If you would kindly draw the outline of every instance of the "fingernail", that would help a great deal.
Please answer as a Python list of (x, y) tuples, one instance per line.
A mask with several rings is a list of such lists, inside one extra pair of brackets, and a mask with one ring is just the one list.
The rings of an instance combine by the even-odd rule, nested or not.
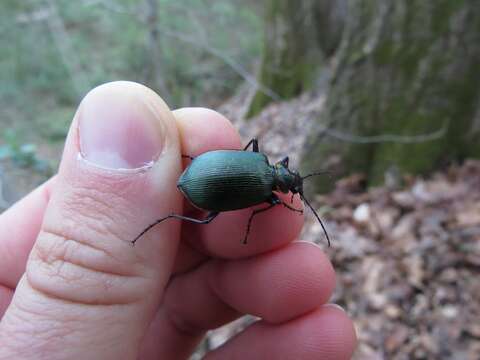
[(162, 124), (154, 107), (148, 101), (148, 97), (143, 97), (143, 86), (136, 84), (120, 82), (102, 85), (94, 89), (83, 99), (78, 112), (80, 151), (84, 159), (98, 166), (111, 169), (135, 169), (147, 166), (156, 160), (160, 154), (164, 145), (163, 137), (164, 133)]

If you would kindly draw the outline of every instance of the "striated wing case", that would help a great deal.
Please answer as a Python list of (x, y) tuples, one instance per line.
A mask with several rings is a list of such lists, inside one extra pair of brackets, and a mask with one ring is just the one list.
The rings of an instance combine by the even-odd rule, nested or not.
[(193, 205), (201, 209), (213, 211), (229, 211), (249, 207), (266, 201), (272, 193), (273, 179), (273, 169), (269, 164), (265, 154), (245, 151), (219, 150), (205, 153), (195, 158), (177, 181), (177, 186)]

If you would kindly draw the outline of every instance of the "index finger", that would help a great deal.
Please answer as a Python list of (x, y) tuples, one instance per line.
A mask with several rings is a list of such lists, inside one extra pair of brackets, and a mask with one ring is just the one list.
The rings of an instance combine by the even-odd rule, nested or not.
[(15, 288), (20, 278), (24, 272), (27, 259), (39, 231), (55, 180), (55, 177), (53, 177), (22, 199), (20, 200), (0, 215), (0, 260), (0, 283), (11, 288)]
[[(298, 237), (303, 223), (303, 216), (281, 206), (277, 206), (254, 217), (247, 244), (242, 243), (246, 231), (249, 218), (252, 212), (251, 208), (220, 213), (211, 223), (202, 225), (189, 223), (184, 221), (182, 231), (182, 240), (186, 241), (195, 248), (212, 256), (224, 258), (237, 258), (246, 257), (266, 252), (285, 245)], [(217, 112), (202, 108), (185, 108), (174, 111), (180, 133), (182, 144), (182, 152), (187, 155), (196, 156), (207, 151), (221, 149), (242, 149), (240, 138), (237, 132), (229, 121)], [(195, 218), (202, 218), (206, 215), (186, 205), (186, 214)], [(301, 209), (302, 205), (299, 199), (295, 199), (292, 207)], [(267, 204), (263, 204), (254, 208), (263, 208)], [(250, 139), (245, 139), (245, 144)], [(287, 203), (291, 200), (284, 199)]]

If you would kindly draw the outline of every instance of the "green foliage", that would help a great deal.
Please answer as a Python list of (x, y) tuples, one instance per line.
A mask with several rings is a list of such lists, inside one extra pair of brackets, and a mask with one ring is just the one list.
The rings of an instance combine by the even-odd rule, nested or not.
[(0, 160), (10, 159), (10, 160), (19, 167), (30, 168), (42, 174), (51, 175), (52, 171), (48, 162), (42, 159), (37, 156), (37, 150), (35, 145), (30, 143), (22, 144), (14, 131), (7, 130), (3, 136), (3, 140), (5, 144), (0, 146)]
[[(298, 1), (290, 0), (268, 0), (266, 8), (266, 36), (264, 40), (263, 58), (259, 78), (259, 82), (269, 88), (281, 98), (286, 99), (299, 95), (303, 91), (311, 88), (315, 74), (321, 64), (321, 57), (314, 45), (316, 40), (313, 34), (312, 21), (310, 12), (314, 9), (316, 5), (306, 5), (310, 2), (304, 4), (305, 10), (298, 6)], [(272, 97), (257, 89), (248, 110), (247, 117), (252, 117), (259, 113), (266, 105), (272, 101)]]
[[(83, 1), (57, 0), (35, 0), (25, 1), (3, 0), (0, 4), (0, 104), (1, 111), (0, 127), (29, 128), (33, 131), (46, 131), (41, 125), (54, 114), (53, 136), (47, 135), (49, 139), (60, 139), (71, 117), (62, 120), (57, 117), (63, 110), (75, 108), (83, 96), (93, 87), (102, 83), (115, 80), (129, 80), (141, 82), (158, 91), (160, 85), (147, 76), (145, 69), (152, 56), (148, 36), (150, 30), (146, 21), (147, 0)], [(232, 60), (243, 68), (251, 71), (253, 61), (259, 56), (262, 37), (262, 22), (257, 8), (231, 0), (187, 0), (180, 2), (173, 0), (158, 0), (158, 59), (152, 60), (159, 64), (160, 78), (165, 82), (171, 107), (215, 104), (232, 94), (243, 80), (227, 61)], [(70, 116), (70, 109), (63, 114)]]
[(65, 140), (72, 119), (74, 115), (75, 109), (72, 107), (60, 107), (60, 106), (53, 109), (50, 113), (41, 114), (37, 119), (38, 129), (38, 133), (42, 138), (47, 140), (51, 142), (51, 143), (62, 142)]

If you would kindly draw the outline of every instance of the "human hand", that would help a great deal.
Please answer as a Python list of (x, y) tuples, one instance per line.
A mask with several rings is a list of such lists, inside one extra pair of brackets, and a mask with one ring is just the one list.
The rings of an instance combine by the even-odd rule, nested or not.
[[(206, 359), (350, 359), (356, 341), (352, 322), (343, 311), (326, 303), (334, 288), (334, 271), (326, 256), (314, 244), (294, 242), (301, 229), (303, 218), (279, 205), (255, 218), (247, 245), (240, 244), (251, 209), (222, 213), (210, 225), (194, 225), (171, 219), (152, 229), (132, 247), (129, 242), (149, 223), (171, 212), (182, 213), (183, 199), (175, 186), (182, 168), (181, 154), (196, 155), (212, 149), (241, 148), (239, 136), (228, 121), (218, 113), (207, 109), (187, 108), (171, 112), (155, 93), (140, 85), (126, 82), (104, 84), (90, 92), (82, 102), (71, 126), (58, 174), (0, 216), (0, 359), (187, 359), (207, 330), (230, 322), (244, 314), (252, 314), (262, 319), (208, 355)], [(188, 203), (183, 213), (199, 215)]]

